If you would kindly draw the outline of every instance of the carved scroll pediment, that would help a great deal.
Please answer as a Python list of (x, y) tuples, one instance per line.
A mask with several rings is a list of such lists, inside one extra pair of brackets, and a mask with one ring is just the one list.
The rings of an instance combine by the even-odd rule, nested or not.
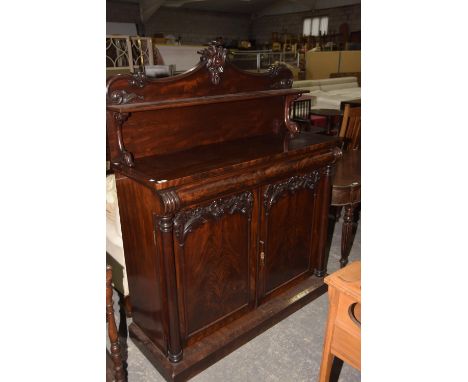
[(307, 189), (314, 190), (316, 183), (320, 180), (320, 175), (317, 170), (307, 174), (300, 176), (295, 176), (291, 177), (285, 181), (275, 184), (268, 186), (263, 195), (264, 199), (263, 204), (264, 202), (265, 213), (267, 214), (273, 205), (278, 201), (281, 196), (285, 195), (286, 192), (293, 193), (300, 189)]
[(134, 93), (128, 93), (124, 90), (114, 90), (110, 95), (110, 102), (117, 105), (126, 104), (134, 102), (140, 100), (140, 101), (144, 99), (145, 98)]
[(253, 202), (253, 194), (250, 192), (244, 192), (244, 193), (227, 198), (219, 199), (212, 201), (209, 205), (179, 212), (176, 215), (174, 219), (174, 231), (180, 246), (184, 245), (186, 235), (204, 224), (210, 219), (218, 219), (227, 214), (241, 213), (248, 216), (249, 220), (251, 218), (251, 214)]
[(224, 70), (224, 65), (226, 60), (227, 50), (221, 45), (223, 44), (222, 40), (217, 40), (210, 43), (208, 47), (198, 52), (201, 56), (201, 61), (205, 62), (205, 66), (210, 73), (211, 81), (214, 85), (218, 85), (220, 81), (220, 75)]

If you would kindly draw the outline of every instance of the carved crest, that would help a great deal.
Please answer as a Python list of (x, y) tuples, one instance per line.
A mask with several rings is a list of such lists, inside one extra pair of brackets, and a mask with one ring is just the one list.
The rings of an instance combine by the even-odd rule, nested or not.
[(251, 192), (244, 192), (244, 193), (227, 198), (214, 200), (208, 206), (200, 207), (195, 209), (182, 211), (176, 214), (174, 221), (174, 231), (180, 246), (184, 245), (186, 235), (190, 232), (206, 223), (210, 218), (219, 219), (226, 213), (233, 214), (238, 212), (248, 216), (250, 220), (253, 202), (253, 196)]
[(269, 211), (274, 203), (276, 203), (279, 199), (285, 192), (294, 193), (301, 188), (305, 188), (313, 190), (316, 184), (320, 178), (319, 172), (317, 170), (305, 175), (299, 176), (294, 176), (283, 182), (268, 186), (263, 195), (264, 201), (265, 212), (267, 215)]
[(227, 51), (222, 45), (223, 44), (222, 40), (217, 40), (210, 43), (208, 47), (198, 52), (201, 56), (201, 61), (205, 62), (205, 67), (210, 71), (211, 81), (214, 85), (218, 85), (220, 81), (220, 74), (224, 71), (223, 67), (225, 63)]
[(147, 78), (146, 73), (143, 71), (139, 71), (132, 74), (132, 78), (129, 81), (129, 85), (141, 88), (145, 86), (148, 81)]

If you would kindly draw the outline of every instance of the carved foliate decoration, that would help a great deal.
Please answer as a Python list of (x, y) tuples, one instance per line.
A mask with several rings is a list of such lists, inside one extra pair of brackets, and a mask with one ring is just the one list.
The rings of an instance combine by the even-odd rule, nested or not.
[(225, 63), (227, 51), (222, 45), (222, 41), (218, 40), (210, 43), (208, 47), (202, 50), (197, 52), (197, 53), (201, 54), (201, 61), (205, 62), (206, 67), (210, 73), (211, 81), (214, 85), (218, 85), (220, 81), (220, 74), (224, 71), (223, 67)]
[(281, 70), (288, 69), (286, 65), (283, 63), (274, 63), (276, 64), (272, 64), (267, 70), (268, 73), (270, 77), (277, 77)]
[(264, 203), (265, 212), (267, 215), (271, 208), (279, 199), (286, 191), (292, 194), (296, 192), (297, 190), (306, 188), (307, 189), (314, 190), (316, 183), (320, 180), (320, 175), (318, 171), (312, 171), (314, 172), (305, 175), (299, 176), (294, 176), (290, 178), (283, 182), (268, 186), (263, 195), (264, 199), (263, 203)]
[(186, 235), (204, 224), (210, 219), (218, 219), (227, 214), (241, 213), (248, 216), (250, 221), (253, 203), (253, 194), (250, 192), (244, 192), (244, 193), (227, 198), (219, 199), (213, 201), (208, 206), (200, 207), (194, 209), (182, 211), (176, 214), (174, 221), (174, 231), (180, 246), (184, 245)]
[(134, 102), (137, 100), (142, 100), (145, 98), (142, 96), (140, 96), (134, 93), (128, 93), (124, 90), (116, 90), (111, 93), (110, 98), (111, 103), (114, 104), (118, 105), (122, 104), (126, 104)]
[(335, 158), (335, 162), (340, 159), (341, 159), (343, 155), (343, 150), (338, 147), (334, 147), (333, 150), (333, 154)]
[(291, 78), (284, 78), (270, 85), (270, 88), (273, 89), (287, 89), (291, 88), (293, 83), (293, 79)]
[(146, 85), (148, 81), (145, 72), (141, 71), (139, 71), (137, 72), (132, 74), (132, 77), (129, 81), (129, 85), (141, 88), (145, 86)]

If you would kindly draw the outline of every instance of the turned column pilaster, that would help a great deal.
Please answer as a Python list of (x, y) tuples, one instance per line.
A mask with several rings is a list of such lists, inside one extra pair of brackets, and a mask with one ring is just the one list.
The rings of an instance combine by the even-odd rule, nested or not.
[(327, 165), (323, 171), (322, 181), (320, 187), (321, 202), (319, 206), (320, 211), (319, 212), (320, 219), (318, 223), (319, 224), (318, 231), (318, 249), (317, 247), (318, 259), (317, 264), (314, 270), (314, 276), (321, 277), (325, 276), (327, 267), (326, 260), (326, 246), (328, 234), (328, 214), (331, 202), (332, 184), (332, 165)]
[(174, 211), (178, 209), (180, 201), (174, 190), (166, 190), (159, 193), (165, 208), (165, 215), (158, 217), (158, 227), (161, 234), (161, 241), (165, 278), (167, 299), (169, 336), (168, 341), (168, 359), (174, 363), (179, 362), (183, 357), (183, 352), (181, 344), (181, 339), (179, 321), (179, 315), (177, 289), (176, 274), (176, 269), (173, 234), (174, 224)]

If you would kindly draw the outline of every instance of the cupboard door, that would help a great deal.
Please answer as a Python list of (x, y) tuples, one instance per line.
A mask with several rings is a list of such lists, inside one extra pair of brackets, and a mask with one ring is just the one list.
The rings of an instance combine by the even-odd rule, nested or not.
[(287, 179), (264, 187), (262, 191), (262, 203), (259, 265), (259, 293), (260, 299), (264, 298), (287, 283), (311, 271), (311, 262), (313, 242), (313, 221), (315, 205), (316, 191), (319, 179), (319, 171), (314, 171), (303, 175), (293, 176)]
[(174, 243), (176, 258), (181, 332), (186, 344), (192, 343), (208, 334), (226, 322), (235, 318), (253, 307), (255, 300), (255, 257), (251, 247), (252, 239), (251, 219), (254, 200), (253, 193), (249, 191), (237, 195), (215, 200), (208, 204), (179, 212), (174, 219)]

